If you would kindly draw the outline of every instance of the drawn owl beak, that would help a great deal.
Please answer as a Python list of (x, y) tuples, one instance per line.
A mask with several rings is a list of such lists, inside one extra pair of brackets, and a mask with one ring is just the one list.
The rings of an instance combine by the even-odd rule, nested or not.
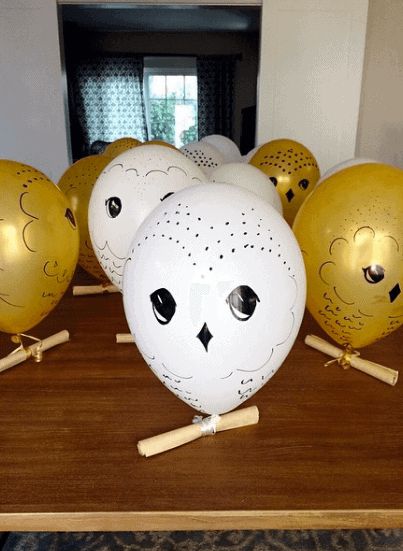
[(201, 341), (207, 353), (208, 350), (208, 345), (210, 341), (213, 336), (210, 332), (206, 323), (204, 323), (204, 324), (197, 336), (197, 338)]
[(390, 302), (392, 303), (398, 297), (401, 292), (401, 290), (398, 282), (389, 292)]

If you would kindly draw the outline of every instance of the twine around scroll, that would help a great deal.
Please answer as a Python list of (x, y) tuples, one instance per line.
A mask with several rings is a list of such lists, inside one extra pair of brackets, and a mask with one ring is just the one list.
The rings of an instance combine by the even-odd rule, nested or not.
[(214, 414), (204, 418), (201, 416), (197, 415), (193, 417), (192, 424), (196, 424), (200, 427), (201, 435), (204, 436), (212, 435), (216, 434), (217, 430), (217, 424), (220, 419), (220, 415)]
[(344, 350), (339, 357), (333, 359), (328, 361), (324, 364), (326, 368), (334, 363), (338, 363), (345, 371), (351, 367), (351, 361), (352, 357), (356, 357), (360, 356), (360, 352), (354, 349), (350, 344), (346, 344)]
[[(26, 359), (33, 357), (34, 361), (38, 363), (42, 361), (43, 357), (42, 343), (41, 339), (35, 337), (27, 334), (21, 333), (12, 336), (11, 341), (17, 344), (19, 343), (19, 346), (8, 355), (14, 354), (21, 350), (23, 350), (26, 355)], [(29, 339), (38, 343), (38, 345), (33, 348), (24, 346), (23, 342), (22, 337)]]

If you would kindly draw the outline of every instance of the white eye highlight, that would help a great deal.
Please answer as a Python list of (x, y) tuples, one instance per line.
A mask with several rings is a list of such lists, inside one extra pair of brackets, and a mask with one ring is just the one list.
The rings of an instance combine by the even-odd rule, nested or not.
[(234, 289), (228, 296), (226, 300), (234, 317), (240, 321), (247, 321), (253, 314), (257, 304), (260, 300), (252, 288), (246, 285), (241, 285)]
[(370, 265), (365, 268), (363, 268), (364, 277), (367, 282), (371, 284), (375, 284), (380, 282), (380, 281), (384, 279), (384, 275), (385, 271), (383, 267), (379, 265)]

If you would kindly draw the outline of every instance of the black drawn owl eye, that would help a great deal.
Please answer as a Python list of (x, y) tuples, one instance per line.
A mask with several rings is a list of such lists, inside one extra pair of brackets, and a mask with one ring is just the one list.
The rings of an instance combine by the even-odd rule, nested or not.
[(246, 285), (241, 285), (234, 289), (227, 297), (226, 301), (229, 305), (232, 314), (238, 321), (247, 321), (254, 313), (257, 303), (260, 301), (253, 289)]
[(307, 189), (309, 185), (309, 181), (306, 179), (302, 179), (298, 184), (301, 189), (305, 190)]
[(163, 201), (170, 196), (174, 194), (174, 192), (169, 192), (163, 196), (160, 200), (161, 202)]
[(65, 216), (70, 223), (73, 227), (74, 228), (76, 228), (76, 223), (74, 215), (70, 208), (67, 208), (65, 212)]
[(270, 177), (270, 179), (274, 185), (274, 186), (278, 186), (277, 185), (278, 182), (276, 177)]
[(105, 201), (106, 209), (108, 216), (112, 218), (116, 218), (120, 213), (122, 208), (122, 204), (120, 198), (118, 197), (110, 197)]
[(160, 288), (152, 293), (150, 296), (151, 303), (152, 303), (153, 312), (157, 320), (161, 325), (165, 325), (169, 323), (173, 317), (175, 313), (176, 309), (176, 303), (172, 295), (168, 290), (164, 288)]
[(384, 273), (385, 271), (383, 267), (379, 265), (370, 265), (365, 268), (361, 268), (363, 269), (364, 277), (367, 282), (371, 284), (375, 284), (380, 282), (380, 281), (384, 279)]

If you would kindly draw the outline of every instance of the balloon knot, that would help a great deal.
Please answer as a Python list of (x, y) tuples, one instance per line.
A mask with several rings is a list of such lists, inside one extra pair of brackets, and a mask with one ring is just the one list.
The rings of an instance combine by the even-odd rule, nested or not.
[(349, 344), (344, 346), (344, 351), (336, 358), (329, 361), (325, 363), (325, 367), (326, 367), (334, 363), (338, 363), (344, 370), (351, 368), (351, 361), (352, 357), (356, 357), (360, 355), (360, 352), (356, 350)]
[[(41, 340), (33, 336), (27, 334), (21, 333), (12, 336), (11, 339), (14, 343), (19, 344), (19, 346), (9, 354), (11, 355), (21, 350), (25, 352), (26, 356), (26, 360), (31, 357), (35, 360), (34, 361), (38, 363), (42, 361), (43, 357), (42, 342)], [(28, 347), (24, 346), (22, 337), (32, 340), (39, 344), (32, 346)]]
[(220, 419), (220, 417), (217, 413), (212, 415), (204, 418), (201, 416), (197, 415), (193, 417), (192, 423), (199, 425), (202, 436), (213, 435), (217, 432), (217, 423)]

